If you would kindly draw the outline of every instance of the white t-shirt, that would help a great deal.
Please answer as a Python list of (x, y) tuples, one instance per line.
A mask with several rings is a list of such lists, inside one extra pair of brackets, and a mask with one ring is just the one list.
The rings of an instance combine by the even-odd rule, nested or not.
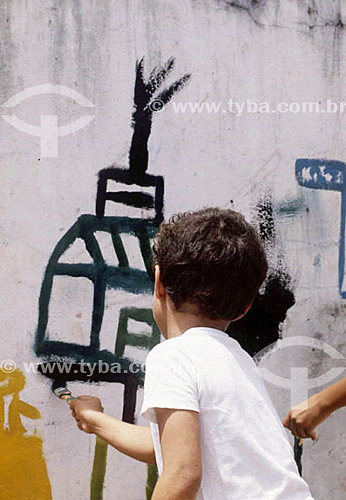
[(222, 331), (213, 328), (195, 327), (187, 330), (180, 336), (169, 339), (154, 347), (147, 357), (143, 404), (141, 414), (149, 419), (152, 432), (158, 468), (160, 475), (163, 467), (157, 422), (154, 407), (191, 410), (200, 412), (202, 460), (202, 481), (197, 500), (313, 500), (306, 483), (299, 475), (292, 450), (285, 431), (274, 408), (262, 379), (252, 358), (240, 347), (239, 343)]

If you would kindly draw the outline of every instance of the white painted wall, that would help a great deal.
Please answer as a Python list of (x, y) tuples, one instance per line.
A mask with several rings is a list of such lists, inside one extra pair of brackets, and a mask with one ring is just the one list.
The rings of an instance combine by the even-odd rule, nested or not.
[[(12, 358), (23, 372), (23, 362), (37, 361), (32, 348), (37, 321), (38, 297), (44, 271), (55, 244), (81, 214), (94, 213), (97, 172), (111, 164), (126, 165), (132, 132), (130, 126), (136, 58), (145, 57), (146, 74), (173, 55), (177, 61), (171, 82), (188, 72), (193, 76), (184, 90), (174, 98), (174, 102), (221, 102), (224, 109), (229, 99), (266, 101), (275, 107), (278, 102), (332, 100), (339, 103), (344, 98), (345, 54), (345, 8), (343, 2), (280, 0), (255, 1), (197, 0), (161, 1), (61, 0), (3, 0), (1, 7), (1, 62), (0, 103), (29, 87), (45, 83), (59, 84), (76, 90), (95, 104), (95, 119), (82, 130), (59, 139), (58, 158), (40, 158), (40, 138), (27, 135), (1, 120), (1, 261), (2, 283), (1, 292), (2, 329), (1, 358)], [(154, 117), (150, 145), (149, 173), (165, 177), (165, 215), (206, 205), (233, 206), (252, 218), (259, 197), (271, 189), (275, 205), (278, 236), (276, 252), (281, 252), (293, 279), (296, 305), (290, 309), (283, 327), (283, 337), (302, 335), (322, 339), (346, 355), (344, 328), (346, 311), (337, 286), (337, 267), (340, 214), (340, 193), (299, 189), (293, 168), (298, 157), (346, 159), (344, 114), (247, 113), (237, 117), (229, 113), (175, 113), (171, 103)], [(30, 434), (36, 429), (43, 438), (44, 452), (54, 499), (87, 500), (95, 439), (79, 432), (63, 404), (50, 393), (50, 384), (38, 374), (26, 374), (27, 383), (20, 397), (40, 410), (43, 418), (35, 423), (22, 419)], [(319, 443), (304, 445), (304, 474), (317, 500), (345, 498), (345, 412), (341, 410), (321, 426)], [(130, 500), (144, 498), (145, 467), (110, 451), (104, 499), (120, 498)], [(85, 111), (66, 97), (35, 96), (6, 112), (38, 126), (41, 114), (57, 114), (62, 125), (74, 121)], [(333, 365), (326, 355), (303, 349), (294, 355), (284, 352), (274, 355), (266, 362), (275, 373), (288, 377), (291, 363), (311, 367), (311, 376), (321, 375)], [(108, 412), (120, 417), (121, 388), (105, 384), (90, 388), (76, 383), (70, 385), (76, 394), (89, 393), (102, 397)], [(289, 409), (289, 391), (267, 385), (281, 416)], [(280, 206), (293, 200), (300, 200), (302, 209), (289, 218), (279, 213)], [(313, 266), (315, 255), (321, 254), (321, 266)], [(131, 213), (119, 206), (114, 213)], [(90, 310), (85, 298), (85, 311)], [(66, 330), (61, 317), (61, 330)]]

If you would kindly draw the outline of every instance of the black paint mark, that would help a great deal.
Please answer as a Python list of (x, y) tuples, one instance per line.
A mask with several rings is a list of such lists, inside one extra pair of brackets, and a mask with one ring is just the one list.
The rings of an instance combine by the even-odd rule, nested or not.
[(284, 320), (288, 309), (293, 306), (295, 302), (293, 293), (290, 289), (290, 277), (284, 270), (276, 270), (276, 272), (270, 273), (267, 278), (263, 292), (259, 293), (256, 297), (252, 307), (246, 316), (230, 325), (228, 333), (240, 343), (244, 350), (252, 356), (276, 341), (280, 338), (280, 326)]
[(125, 422), (133, 424), (135, 417), (136, 401), (138, 385), (138, 379), (134, 374), (130, 374), (126, 382), (124, 390), (124, 401), (122, 419)]
[(132, 125), (134, 130), (129, 155), (129, 168), (133, 178), (142, 177), (145, 173), (148, 167), (148, 140), (150, 135), (152, 122), (152, 116), (156, 109), (161, 109), (170, 101), (174, 94), (184, 87), (190, 77), (190, 74), (186, 74), (167, 88), (163, 90), (155, 97), (153, 96), (173, 69), (175, 64), (174, 58), (170, 58), (162, 68), (154, 68), (147, 82), (144, 79), (144, 63), (142, 58), (136, 65), (136, 76), (134, 96), (134, 104), (135, 108), (132, 117)]
[[(190, 78), (188, 73), (155, 96), (154, 95), (167, 77), (174, 68), (175, 60), (171, 57), (162, 68), (154, 68), (148, 80), (144, 81), (144, 66), (143, 59), (137, 63), (134, 96), (134, 110), (132, 117), (133, 134), (129, 154), (129, 169), (111, 167), (100, 171), (99, 178), (96, 205), (96, 215), (100, 218), (104, 216), (106, 200), (148, 210), (155, 209), (155, 222), (157, 226), (163, 221), (163, 207), (164, 185), (163, 177), (146, 174), (149, 159), (148, 148), (148, 142), (151, 131), (153, 114), (156, 110), (160, 110), (171, 100), (175, 93), (182, 89)], [(127, 185), (136, 185), (140, 187), (151, 187), (155, 189), (154, 195), (140, 191), (135, 192), (131, 191), (108, 191), (107, 186), (109, 179)]]
[(264, 243), (267, 244), (274, 243), (276, 234), (275, 231), (275, 225), (274, 221), (272, 201), (270, 195), (266, 195), (262, 201), (257, 205), (257, 215), (259, 228), (259, 232)]
[[(247, 315), (238, 321), (231, 323), (228, 329), (229, 335), (237, 340), (244, 349), (252, 356), (276, 341), (280, 338), (280, 327), (286, 316), (287, 310), (294, 305), (295, 301), (294, 295), (291, 289), (291, 279), (281, 259), (276, 269), (269, 271), (263, 290), (256, 296), (254, 303)], [(260, 234), (265, 246), (270, 248), (274, 247), (276, 231), (271, 197), (268, 194), (256, 207)]]
[[(125, 205), (148, 210), (154, 209), (155, 213), (154, 222), (157, 226), (162, 222), (163, 218), (164, 186), (164, 180), (162, 176), (157, 176), (145, 174), (133, 177), (133, 173), (129, 170), (113, 167), (102, 169), (99, 173), (99, 177), (96, 204), (96, 214), (98, 218), (102, 218), (105, 213), (105, 206), (107, 200), (117, 203), (121, 203)], [(123, 191), (108, 191), (107, 186), (109, 179), (127, 185), (136, 185), (140, 187), (151, 187), (155, 189), (154, 196), (148, 193)]]

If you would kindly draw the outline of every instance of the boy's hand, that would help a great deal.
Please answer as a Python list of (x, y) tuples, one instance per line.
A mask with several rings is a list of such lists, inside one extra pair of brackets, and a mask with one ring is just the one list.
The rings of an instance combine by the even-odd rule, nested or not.
[(103, 407), (102, 407), (100, 399), (95, 397), (89, 396), (80, 396), (72, 401), (69, 405), (72, 412), (72, 416), (76, 419), (78, 428), (83, 431), (87, 433), (95, 433), (95, 417), (98, 413), (103, 412)]
[(316, 427), (330, 416), (331, 412), (323, 403), (323, 399), (318, 395), (313, 396), (307, 400), (293, 407), (283, 421), (283, 425), (290, 430), (294, 436), (301, 438), (310, 438), (314, 440), (318, 439), (314, 430)]

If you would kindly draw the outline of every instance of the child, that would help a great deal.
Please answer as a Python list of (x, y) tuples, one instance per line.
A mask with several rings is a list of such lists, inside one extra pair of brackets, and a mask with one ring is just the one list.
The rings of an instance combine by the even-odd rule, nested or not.
[(225, 332), (230, 323), (244, 316), (250, 308), (267, 272), (267, 262), (261, 242), (255, 231), (238, 212), (207, 207), (199, 211), (174, 215), (167, 224), (162, 223), (153, 248), (155, 268), (155, 283), (153, 307), (154, 317), (166, 341), (154, 347), (147, 357), (142, 413), (150, 422), (150, 429), (125, 423), (103, 414), (100, 401), (96, 398), (82, 396), (71, 403), (72, 414), (77, 419), (78, 427), (86, 432), (94, 433), (127, 455), (149, 463), (157, 463), (160, 475), (151, 500), (312, 500), (308, 487), (298, 473), (291, 448), (283, 428), (253, 361), (234, 339), (230, 338)]
[(317, 439), (315, 428), (325, 420), (335, 411), (346, 406), (346, 378), (343, 379), (328, 387), (319, 393), (314, 395), (307, 400), (293, 407), (283, 421), (284, 426), (291, 430), (292, 434), (301, 438), (306, 438)]

